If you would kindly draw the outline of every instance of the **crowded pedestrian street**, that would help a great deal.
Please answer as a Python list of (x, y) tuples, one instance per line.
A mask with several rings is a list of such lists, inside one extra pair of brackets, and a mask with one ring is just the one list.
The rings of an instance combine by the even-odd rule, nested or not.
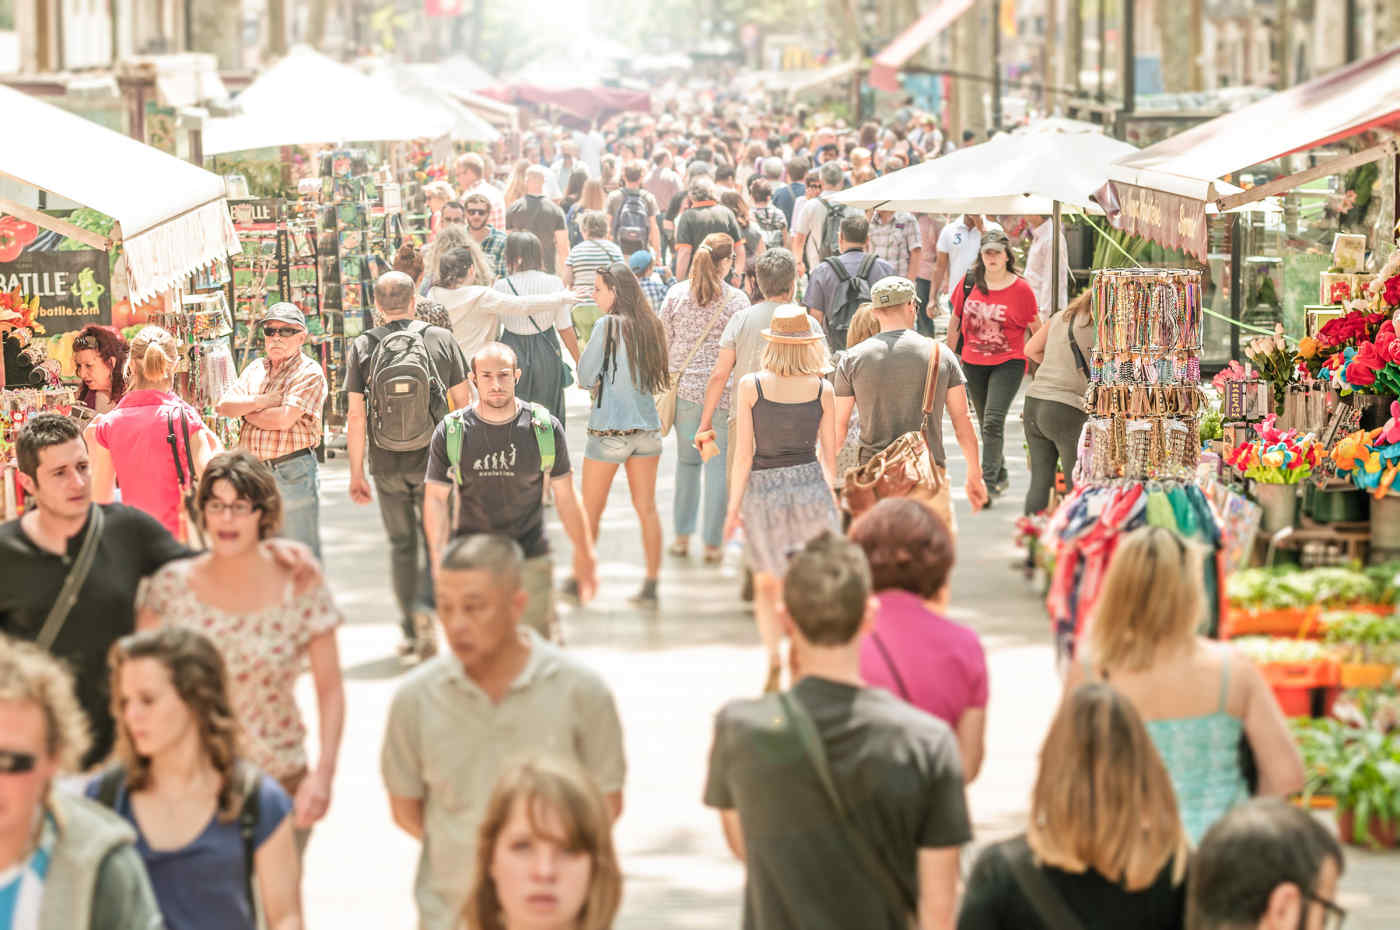
[(946, 0), (912, 3), (493, 0), (329, 4), (326, 0), (0, 0), (0, 112), (14, 139), (0, 150), (0, 930), (1393, 930), (1400, 925), (1400, 8), (1393, 0), (1060, 3), (1056, 0)]

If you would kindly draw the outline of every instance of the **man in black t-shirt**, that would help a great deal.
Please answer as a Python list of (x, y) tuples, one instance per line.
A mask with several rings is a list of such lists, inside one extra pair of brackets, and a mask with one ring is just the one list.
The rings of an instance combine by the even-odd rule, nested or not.
[(505, 217), (505, 228), (509, 231), (523, 230), (533, 232), (540, 241), (543, 249), (544, 270), (562, 276), (569, 248), (565, 214), (558, 205), (544, 196), (544, 188), (549, 171), (540, 165), (532, 165), (525, 171), (525, 194), (507, 209)]
[[(579, 600), (588, 601), (596, 589), (596, 560), (592, 540), (572, 478), (564, 430), (556, 417), (548, 416), (552, 437), (537, 436), (536, 414), (534, 406), (517, 400), (514, 389), (520, 373), (515, 352), (504, 344), (491, 342), (479, 350), (470, 362), (470, 376), (479, 396), (479, 404), (452, 416), (460, 420), (457, 455), (450, 453), (449, 420), (439, 425), (432, 438), (427, 469), (424, 527), (435, 567), (449, 538), (480, 533), (507, 535), (521, 545), (526, 559), (521, 581), (529, 599), (522, 620), (546, 637), (558, 635), (553, 587), (553, 564), (545, 532), (543, 503), (546, 470), (560, 521), (573, 546), (573, 573), (579, 584)], [(457, 492), (456, 520), (449, 530), (449, 513), (453, 487)], [(553, 454), (553, 462), (546, 468), (545, 453)]]
[[(375, 307), (387, 322), (362, 334), (351, 345), (346, 357), (347, 449), (351, 472), (349, 494), (356, 503), (367, 504), (373, 497), (364, 470), (366, 442), (383, 525), (389, 538), (391, 573), (404, 636), (398, 651), (406, 657), (425, 657), (435, 652), (435, 624), (430, 565), (421, 530), (428, 446), (408, 451), (392, 451), (379, 447), (368, 424), (369, 410), (365, 398), (374, 388), (368, 382), (374, 353), (388, 335), (408, 329), (414, 322), (415, 303), (412, 278), (401, 272), (389, 272), (380, 277), (374, 288)], [(454, 407), (466, 406), (471, 400), (464, 357), (451, 331), (429, 325), (421, 334), (435, 377)], [(448, 411), (444, 402), (440, 416)]]
[(689, 190), (690, 207), (680, 214), (676, 226), (677, 278), (687, 277), (694, 250), (699, 247), (707, 236), (713, 233), (726, 233), (735, 241), (735, 269), (744, 269), (744, 239), (735, 215), (729, 208), (717, 202), (717, 194), (713, 185), (706, 177), (691, 183)]
[[(0, 525), (0, 633), (28, 641), (36, 641), (83, 545), (93, 511), (89, 459), (80, 428), (74, 421), (56, 414), (38, 414), (30, 418), (15, 439), (20, 484), (35, 506), (21, 517)], [(136, 594), (141, 581), (169, 562), (192, 555), (155, 518), (138, 509), (120, 504), (104, 504), (102, 528), (91, 569), (47, 651), (68, 664), (74, 675), (77, 697), (88, 718), (94, 740), (81, 765), (85, 770), (104, 760), (112, 749), (115, 727), (111, 716), (106, 659), (109, 648), (117, 639), (134, 631)], [(263, 543), (279, 562), (302, 574), (320, 575), (314, 559), (305, 545), (281, 539)]]
[[(849, 541), (828, 531), (807, 544), (789, 563), (780, 617), (792, 640), (793, 664), (803, 675), (786, 696), (810, 718), (826, 755), (834, 788), (847, 814), (844, 825), (815, 767), (772, 698), (732, 701), (717, 716), (704, 802), (719, 810), (729, 848), (748, 865), (743, 930), (907, 930), (916, 909), (924, 927), (951, 930), (954, 924), (959, 847), (971, 839), (957, 739), (946, 724), (881, 689), (864, 686), (860, 674), (861, 640), (873, 625), (878, 603), (871, 596), (871, 575), (862, 550)], [(863, 836), (866, 859), (851, 834)]]

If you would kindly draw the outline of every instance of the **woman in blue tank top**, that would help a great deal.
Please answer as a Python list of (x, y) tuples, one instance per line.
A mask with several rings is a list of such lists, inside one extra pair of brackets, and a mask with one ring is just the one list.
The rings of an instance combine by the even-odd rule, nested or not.
[(825, 529), (840, 530), (833, 488), (836, 449), (834, 396), (823, 375), (829, 366), (824, 333), (800, 306), (788, 305), (775, 309), (769, 328), (761, 332), (767, 342), (762, 357), (762, 370), (741, 379), (736, 394), (737, 436), (724, 538), (729, 539), (742, 524), (754, 572), (755, 617), (769, 659), (765, 690), (777, 690), (781, 675), (781, 630), (776, 612), (781, 582), (789, 556)]
[[(1201, 552), (1169, 528), (1149, 525), (1126, 535), (1118, 544), (1091, 619), (1088, 654), (1071, 666), (1066, 682), (1066, 694), (1085, 679), (1104, 679), (1134, 702), (1170, 774), (1182, 819), (1193, 844), (1228, 810), (1253, 794), (1284, 796), (1302, 788), (1304, 775), (1301, 759), (1278, 704), (1258, 669), (1229, 645), (1196, 635), (1205, 611)], [(1255, 759), (1258, 781), (1252, 792), (1242, 762), (1248, 753)]]

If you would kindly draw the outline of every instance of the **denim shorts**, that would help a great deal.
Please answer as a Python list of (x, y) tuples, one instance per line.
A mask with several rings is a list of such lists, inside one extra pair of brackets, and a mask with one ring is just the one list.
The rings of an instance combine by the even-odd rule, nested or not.
[(589, 431), (585, 454), (585, 458), (615, 464), (622, 464), (632, 457), (650, 457), (659, 456), (662, 451), (662, 438), (659, 430), (640, 430), (626, 435), (601, 435)]

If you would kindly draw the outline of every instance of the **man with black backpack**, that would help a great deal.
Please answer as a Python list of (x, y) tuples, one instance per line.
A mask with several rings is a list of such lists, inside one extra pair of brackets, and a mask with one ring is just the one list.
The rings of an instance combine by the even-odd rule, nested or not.
[(425, 658), (435, 651), (435, 623), (427, 548), (421, 527), (429, 446), (435, 429), (452, 407), (465, 407), (471, 399), (466, 362), (452, 332), (414, 319), (413, 280), (403, 272), (389, 272), (379, 278), (374, 289), (375, 306), (387, 322), (358, 336), (347, 353), (347, 447), (351, 474), (349, 490), (352, 501), (366, 505), (373, 497), (364, 469), (366, 442), (383, 524), (390, 541), (391, 573), (404, 636), (399, 652), (406, 657)]
[(605, 204), (605, 212), (608, 218), (610, 237), (621, 249), (625, 257), (643, 249), (648, 249), (655, 255), (660, 254), (660, 235), (657, 220), (660, 208), (652, 193), (642, 187), (645, 165), (638, 160), (627, 164), (623, 170), (624, 186), (612, 193)]
[(821, 262), (839, 252), (839, 233), (842, 221), (857, 212), (831, 200), (832, 195), (842, 190), (846, 178), (839, 163), (829, 162), (822, 165), (818, 173), (821, 186), (820, 196), (809, 198), (800, 209), (795, 211), (792, 223), (792, 250), (799, 260), (799, 273), (812, 274)]
[[(842, 220), (838, 236), (839, 252), (823, 260), (811, 273), (804, 299), (809, 310), (824, 326), (832, 352), (846, 349), (846, 334), (851, 321), (861, 304), (869, 302), (873, 283), (894, 273), (890, 264), (867, 250), (869, 222), (861, 213), (851, 213)], [(809, 210), (821, 208), (809, 204)]]

